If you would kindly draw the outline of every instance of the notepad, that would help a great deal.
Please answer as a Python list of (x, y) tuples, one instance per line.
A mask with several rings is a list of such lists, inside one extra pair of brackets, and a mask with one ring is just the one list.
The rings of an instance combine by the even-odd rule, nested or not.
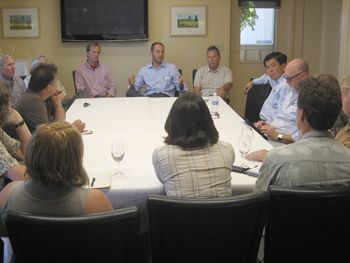
[(89, 178), (90, 184), (90, 188), (110, 188), (111, 186), (111, 175), (104, 175), (102, 176), (95, 177), (91, 177)]
[(260, 174), (259, 169), (260, 171), (260, 166), (259, 166), (257, 167), (256, 167), (246, 170), (244, 173), (250, 176), (254, 177), (258, 177)]

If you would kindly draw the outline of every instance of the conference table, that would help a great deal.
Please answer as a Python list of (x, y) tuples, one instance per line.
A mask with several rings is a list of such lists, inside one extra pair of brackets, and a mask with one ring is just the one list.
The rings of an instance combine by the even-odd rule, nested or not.
[[(86, 125), (87, 134), (83, 134), (84, 150), (84, 166), (91, 180), (94, 178), (94, 187), (101, 187), (111, 202), (115, 209), (135, 205), (141, 210), (141, 216), (145, 214), (147, 194), (164, 194), (164, 187), (157, 178), (152, 163), (152, 153), (155, 148), (163, 145), (165, 135), (164, 124), (172, 105), (176, 98), (158, 98), (138, 97), (132, 98), (122, 97), (120, 98), (91, 98), (77, 99), (67, 111), (66, 120), (72, 122), (77, 119), (81, 119)], [(247, 125), (241, 117), (220, 98), (219, 107), (220, 118), (214, 119), (215, 125), (219, 132), (220, 140), (231, 143), (235, 150), (235, 164), (242, 164), (242, 159), (238, 150), (238, 138), (243, 126)], [(244, 174), (232, 173), (232, 188), (233, 194), (239, 194), (252, 192), (256, 178)], [(121, 177), (111, 177), (112, 172), (118, 167), (111, 156), (111, 143), (115, 140), (120, 140), (124, 142), (125, 148), (125, 155), (119, 166), (120, 170), (125, 174)], [(263, 148), (268, 149), (272, 148), (271, 144), (254, 131), (251, 151)], [(248, 162), (250, 166), (254, 166), (255, 162)]]

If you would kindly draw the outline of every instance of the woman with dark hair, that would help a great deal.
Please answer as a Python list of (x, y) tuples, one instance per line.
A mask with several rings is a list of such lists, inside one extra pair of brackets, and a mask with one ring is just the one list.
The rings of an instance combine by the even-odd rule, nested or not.
[(233, 148), (231, 144), (218, 140), (219, 136), (208, 108), (206, 104), (202, 98), (192, 93), (185, 93), (176, 100), (171, 109), (165, 124), (165, 129), (168, 134), (164, 141), (166, 145), (157, 148), (153, 153), (153, 164), (158, 178), (165, 186), (167, 196), (190, 197), (194, 197), (203, 198), (208, 197), (231, 196), (231, 169), (235, 158)]
[[(18, 112), (11, 108), (11, 96), (8, 90), (7, 85), (4, 81), (0, 81), (0, 176), (5, 176), (13, 180), (23, 180), (25, 172), (25, 167), (17, 161), (23, 161), (24, 157), (24, 153), (27, 143), (30, 139), (31, 135), (26, 125), (21, 116)], [(6, 125), (14, 129), (19, 141), (16, 140), (10, 137), (1, 127)]]
[(27, 168), (27, 172), (28, 180), (20, 182), (13, 182), (7, 185), (0, 194), (0, 208), (5, 211), (10, 210), (15, 210), (50, 215), (59, 215), (70, 216), (92, 213), (111, 211), (112, 207), (109, 201), (101, 191), (82, 187), (88, 185), (88, 177), (83, 167), (83, 142), (79, 131), (75, 127), (68, 123), (63, 123), (53, 122), (39, 127), (29, 142), (25, 154), (25, 164)]

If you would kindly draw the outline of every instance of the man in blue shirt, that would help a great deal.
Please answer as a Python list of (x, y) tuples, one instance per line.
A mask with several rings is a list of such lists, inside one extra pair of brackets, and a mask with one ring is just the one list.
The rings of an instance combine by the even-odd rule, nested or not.
[[(271, 123), (277, 113), (279, 107), (280, 108), (285, 96), (289, 89), (283, 76), (287, 62), (287, 56), (280, 52), (272, 52), (265, 56), (263, 63), (266, 70), (266, 74), (249, 82), (245, 87), (245, 93), (247, 94), (254, 84), (259, 85), (270, 84), (272, 89), (268, 97), (265, 101), (261, 109), (260, 114), (260, 119), (267, 123)], [(260, 121), (255, 124), (259, 129), (263, 125), (263, 121)]]
[[(187, 89), (184, 84), (183, 79), (175, 65), (170, 63), (164, 62), (164, 44), (160, 42), (154, 42), (151, 46), (151, 50), (152, 62), (141, 68), (138, 72), (135, 79), (133, 78), (129, 78), (129, 82), (130, 86), (127, 96), (136, 96), (140, 94), (141, 89), (144, 89), (143, 94), (144, 96), (155, 97), (174, 97), (176, 92), (182, 92)], [(136, 91), (133, 95), (132, 91)]]

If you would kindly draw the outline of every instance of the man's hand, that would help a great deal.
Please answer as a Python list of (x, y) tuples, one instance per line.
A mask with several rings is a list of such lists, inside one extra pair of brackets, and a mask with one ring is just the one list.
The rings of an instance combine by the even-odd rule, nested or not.
[(57, 104), (61, 104), (61, 100), (63, 99), (64, 95), (62, 91), (63, 90), (57, 90), (57, 91), (52, 97), (55, 103)]
[(256, 151), (250, 153), (246, 155), (245, 156), (246, 159), (256, 161), (263, 161), (265, 158), (268, 152), (267, 150), (263, 149)]
[(268, 125), (265, 125), (260, 128), (261, 132), (262, 132), (267, 135), (270, 139), (277, 141), (278, 139), (278, 133), (272, 126)]
[(77, 120), (76, 120), (71, 124), (74, 125), (80, 132), (84, 132), (83, 131), (85, 128), (86, 124), (79, 119)]
[(254, 126), (259, 129), (263, 126), (266, 125), (266, 122), (262, 120), (260, 120), (256, 122), (255, 121)]
[(223, 87), (219, 87), (221, 88), (217, 88), (216, 92), (218, 93), (216, 94), (222, 98), (224, 98), (225, 92)]
[(244, 88), (244, 94), (248, 94), (248, 93), (253, 86), (253, 81), (249, 81), (251, 82), (248, 82)]
[(135, 76), (133, 75), (128, 78), (128, 82), (130, 86), (134, 86), (135, 84)]

